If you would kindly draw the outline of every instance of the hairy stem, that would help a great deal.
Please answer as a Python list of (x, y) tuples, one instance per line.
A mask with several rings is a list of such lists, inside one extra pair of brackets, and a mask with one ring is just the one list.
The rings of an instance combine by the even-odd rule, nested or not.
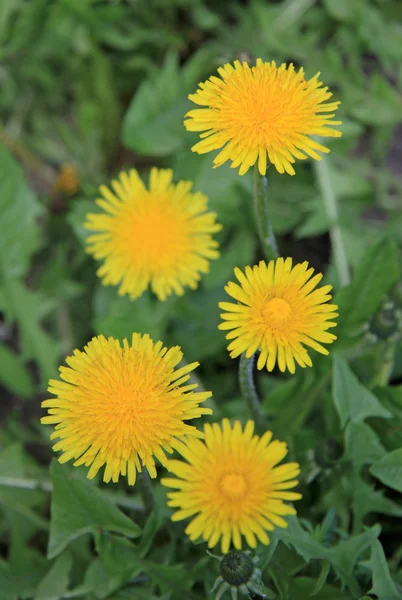
[(258, 170), (258, 166), (256, 163), (254, 170), (254, 205), (256, 222), (259, 236), (265, 256), (266, 256), (267, 260), (272, 260), (278, 258), (279, 254), (275, 236), (273, 232), (269, 208), (269, 199), (268, 180), (266, 176), (261, 176)]
[(242, 354), (239, 363), (239, 383), (241, 392), (246, 402), (250, 412), (255, 422), (256, 428), (258, 432), (265, 431), (267, 427), (265, 418), (262, 412), (261, 406), (256, 389), (254, 384), (253, 377), (254, 364), (255, 360), (255, 354), (250, 359), (246, 358), (245, 354)]
[(155, 505), (153, 489), (151, 479), (148, 472), (144, 467), (142, 471), (138, 475), (137, 479), (141, 495), (146, 513), (150, 514), (153, 510)]

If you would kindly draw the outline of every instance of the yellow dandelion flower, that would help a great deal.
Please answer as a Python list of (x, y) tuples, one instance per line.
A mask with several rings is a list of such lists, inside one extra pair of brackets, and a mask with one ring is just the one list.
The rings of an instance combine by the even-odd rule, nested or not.
[(265, 176), (267, 165), (267, 157), (280, 173), (296, 174), (292, 165), (296, 159), (305, 159), (309, 156), (318, 160), (322, 158), (317, 151), (326, 153), (330, 151), (309, 136), (341, 137), (341, 132), (327, 126), (342, 124), (332, 120), (340, 102), (326, 102), (333, 94), (319, 80), (319, 73), (307, 81), (302, 67), (297, 73), (292, 63), (288, 66), (284, 63), (278, 68), (274, 61), (268, 64), (257, 58), (256, 66), (251, 67), (245, 62), (234, 61), (234, 66), (227, 64), (217, 70), (221, 78), (214, 76), (199, 85), (199, 89), (188, 98), (204, 108), (188, 111), (184, 125), (189, 131), (202, 132), (202, 140), (191, 149), (201, 154), (224, 147), (214, 160), (215, 168), (230, 160), (232, 168), (240, 167), (239, 172), (241, 176), (258, 161), (259, 172)]
[(267, 264), (263, 260), (252, 268), (246, 267), (245, 274), (237, 267), (234, 272), (240, 284), (229, 282), (224, 290), (239, 303), (220, 302), (219, 307), (226, 311), (221, 316), (225, 321), (218, 326), (223, 330), (230, 330), (226, 338), (232, 340), (228, 347), (231, 357), (234, 358), (245, 352), (248, 359), (257, 351), (260, 351), (257, 368), (262, 369), (266, 366), (268, 371), (272, 371), (277, 361), (280, 370), (284, 372), (287, 368), (291, 373), (295, 373), (295, 360), (301, 367), (312, 366), (312, 362), (304, 346), (308, 346), (323, 354), (329, 353), (320, 343), (330, 344), (337, 338), (328, 329), (337, 325), (332, 319), (338, 316), (336, 304), (326, 304), (331, 298), (330, 291), (333, 287), (329, 284), (314, 290), (322, 278), (322, 274), (318, 274), (313, 277), (314, 269), (308, 267), (308, 261), (292, 266), (292, 258), (280, 258)]
[(258, 540), (264, 544), (270, 544), (266, 531), (274, 530), (274, 526), (283, 527), (288, 526), (283, 516), (296, 514), (294, 508), (284, 503), (283, 500), (296, 500), (301, 498), (301, 494), (287, 491), (298, 483), (295, 479), (301, 470), (296, 462), (277, 466), (287, 454), (287, 444), (279, 441), (271, 441), (272, 434), (269, 430), (261, 437), (254, 435), (254, 422), (249, 420), (243, 431), (240, 422), (236, 421), (232, 428), (228, 419), (224, 419), (221, 424), (206, 424), (204, 428), (205, 441), (192, 439), (180, 444), (180, 452), (187, 461), (169, 460), (169, 469), (178, 478), (162, 478), (162, 485), (178, 490), (168, 494), (169, 506), (180, 509), (171, 517), (175, 521), (193, 517), (186, 530), (191, 540), (202, 537), (211, 549), (220, 540), (223, 553), (229, 552), (231, 541), (236, 549), (242, 549), (242, 535), (250, 547), (255, 548)]
[(104, 261), (97, 273), (105, 285), (119, 285), (118, 295), (128, 294), (132, 300), (139, 297), (149, 285), (160, 300), (164, 300), (174, 292), (179, 295), (184, 294), (184, 286), (196, 289), (202, 273), (207, 273), (209, 269), (209, 260), (218, 258), (218, 243), (214, 241), (211, 234), (220, 230), (221, 226), (216, 221), (216, 213), (207, 211), (207, 197), (201, 193), (191, 194), (192, 182), (180, 181), (176, 186), (172, 182), (173, 171), (153, 168), (150, 173), (149, 190), (145, 187), (136, 170), (121, 173), (118, 181), (112, 181), (113, 192), (104, 185), (99, 189), (103, 197), (95, 202), (105, 211), (100, 214), (88, 214), (84, 227), (97, 233), (89, 237), (87, 251), (97, 259)]
[(48, 391), (57, 397), (42, 402), (42, 407), (48, 408), (49, 415), (41, 419), (41, 423), (56, 425), (50, 439), (60, 439), (52, 449), (63, 452), (58, 460), (62, 463), (75, 458), (74, 466), (85, 465), (90, 467), (87, 477), (91, 480), (105, 464), (103, 480), (117, 482), (120, 475), (127, 475), (130, 486), (135, 483), (137, 471), (141, 471), (141, 462), (152, 478), (156, 476), (154, 456), (165, 466), (167, 460), (164, 452), (171, 453), (177, 446), (179, 437), (184, 435), (203, 436), (195, 427), (187, 425), (184, 421), (212, 413), (210, 409), (202, 408), (198, 405), (211, 396), (210, 392), (193, 392), (197, 384), (181, 385), (189, 379), (190, 373), (199, 363), (193, 363), (174, 370), (183, 357), (179, 347), (165, 348), (160, 341), (154, 344), (148, 335), (133, 333), (131, 347), (125, 339), (123, 345), (117, 340), (100, 336), (93, 338), (82, 351), (75, 350), (73, 355), (65, 359), (69, 367), (60, 367), (61, 380), (50, 380)]

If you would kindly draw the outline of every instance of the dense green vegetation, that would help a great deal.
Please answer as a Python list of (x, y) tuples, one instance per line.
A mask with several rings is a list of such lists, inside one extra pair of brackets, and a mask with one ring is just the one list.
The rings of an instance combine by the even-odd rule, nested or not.
[[(269, 170), (273, 225), (282, 256), (292, 256), (295, 262), (309, 261), (333, 285), (340, 316), (329, 358), (312, 352), (313, 368), (297, 370), (295, 375), (261, 372), (256, 379), (263, 410), (276, 438), (288, 441), (291, 459), (301, 463), (299, 516), (289, 518), (289, 528), (272, 532), (271, 544), (257, 549), (266, 598), (280, 600), (325, 600), (360, 599), (397, 600), (402, 597), (402, 345), (402, 286), (400, 245), (402, 241), (402, 109), (402, 4), (397, 0), (308, 0), (231, 2), (200, 0), (4, 0), (0, 1), (0, 407), (0, 600), (58, 600), (64, 598), (123, 600), (148, 599), (210, 598), (220, 564), (206, 553), (206, 543), (192, 544), (185, 535), (183, 523), (171, 523), (165, 488), (154, 480), (155, 509), (148, 515), (137, 487), (86, 480), (86, 468), (52, 462), (50, 428), (40, 425), (47, 385), (66, 356), (98, 334), (130, 339), (132, 332), (148, 333), (168, 346), (181, 345), (187, 362), (200, 361), (197, 377), (202, 388), (213, 391), (213, 419), (251, 417), (237, 385), (238, 360), (229, 359), (223, 332), (217, 329), (224, 285), (233, 277), (233, 268), (254, 265), (262, 256), (253, 215), (251, 172), (243, 177), (226, 165), (213, 170), (211, 155), (198, 156), (189, 150), (198, 138), (183, 128), (183, 116), (192, 106), (186, 97), (221, 64), (238, 59), (294, 62), (311, 77), (317, 72), (341, 102), (342, 138), (329, 141), (330, 152), (321, 163), (298, 162), (294, 178)], [(151, 166), (172, 167), (176, 179), (193, 180), (195, 190), (204, 192), (224, 229), (218, 234), (222, 257), (214, 262), (198, 289), (160, 303), (149, 291), (134, 302), (99, 283), (94, 262), (85, 252), (84, 216), (93, 206), (99, 184), (106, 183), (122, 169), (136, 167), (145, 178)], [(343, 287), (333, 259), (334, 227), (341, 234), (352, 276), (351, 284)], [(64, 165), (76, 167), (79, 187), (72, 195), (57, 176)], [(338, 219), (329, 219), (326, 206), (337, 201)]]

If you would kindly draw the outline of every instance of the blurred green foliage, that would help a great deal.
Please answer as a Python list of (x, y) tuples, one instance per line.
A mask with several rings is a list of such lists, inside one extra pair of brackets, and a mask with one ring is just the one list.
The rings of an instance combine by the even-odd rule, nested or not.
[[(155, 483), (156, 509), (147, 517), (137, 490), (86, 481), (84, 470), (53, 464), (49, 475), (50, 450), (49, 431), (38, 423), (48, 378), (57, 375), (57, 365), (76, 347), (80, 348), (95, 334), (129, 337), (133, 331), (146, 332), (170, 345), (181, 344), (187, 361), (200, 360), (200, 385), (214, 393), (215, 417), (249, 418), (237, 385), (237, 362), (228, 358), (224, 336), (217, 330), (219, 301), (225, 299), (223, 288), (236, 266), (243, 267), (262, 258), (252, 213), (252, 181), (225, 166), (213, 170), (211, 156), (196, 156), (189, 150), (196, 137), (183, 129), (183, 115), (191, 107), (186, 95), (225, 62), (256, 57), (303, 66), (309, 78), (317, 72), (341, 102), (343, 138), (331, 142), (331, 154), (324, 159), (325, 176), (339, 204), (340, 226), (353, 274), (351, 286), (341, 289), (333, 266), (328, 231), (330, 226), (322, 200), (323, 191), (310, 162), (297, 164), (295, 178), (269, 172), (274, 227), (282, 255), (310, 261), (334, 286), (340, 317), (332, 357), (314, 356), (314, 367), (291, 376), (259, 374), (257, 385), (274, 435), (288, 441), (291, 456), (302, 464), (301, 486), (303, 499), (287, 530), (274, 531), (269, 547), (258, 549), (267, 597), (282, 600), (398, 599), (402, 597), (402, 505), (402, 352), (400, 341), (382, 337), (372, 326), (386, 302), (400, 315), (402, 216), (402, 3), (398, 0), (306, 0), (234, 2), (199, 0), (6, 0), (0, 1), (0, 384), (2, 428), (0, 434), (0, 600), (56, 600), (67, 598), (124, 600), (145, 599), (210, 598), (218, 564), (205, 553), (205, 544), (192, 545), (184, 535), (184, 525), (170, 523), (163, 490)], [(145, 177), (152, 165), (173, 167), (176, 179), (192, 179), (195, 190), (204, 191), (224, 228), (219, 235), (222, 253), (196, 291), (160, 304), (149, 293), (133, 303), (98, 283), (93, 262), (84, 252), (83, 218), (97, 194), (97, 188), (125, 167), (136, 167)], [(54, 184), (62, 164), (75, 164), (80, 178), (80, 190), (72, 199), (55, 192)], [(396, 344), (396, 363), (387, 363), (390, 344)]]

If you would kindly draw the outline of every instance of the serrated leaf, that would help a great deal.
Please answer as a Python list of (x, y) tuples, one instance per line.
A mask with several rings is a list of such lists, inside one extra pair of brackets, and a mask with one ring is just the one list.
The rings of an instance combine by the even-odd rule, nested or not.
[(398, 449), (389, 453), (373, 464), (369, 471), (384, 484), (402, 493), (402, 449)]
[(294, 548), (297, 553), (307, 562), (313, 559), (325, 558), (325, 548), (307, 532), (301, 525), (299, 520), (295, 515), (287, 518), (288, 527), (284, 529), (277, 529), (272, 534), (272, 538)]
[(151, 156), (168, 156), (178, 151), (184, 144), (185, 139), (190, 137), (183, 125), (184, 115), (192, 106), (187, 97), (188, 93), (194, 91), (197, 83), (204, 74), (209, 71), (211, 58), (216, 54), (214, 48), (207, 46), (198, 50), (186, 63), (183, 67), (179, 68), (179, 61), (177, 53), (169, 52), (166, 56), (164, 64), (158, 73), (154, 74), (140, 85), (126, 113), (123, 124), (123, 143), (129, 148), (141, 153)]
[[(311, 534), (301, 527), (300, 523), (297, 517), (287, 517), (288, 527), (285, 529), (275, 530), (271, 535), (271, 541), (275, 543), (281, 541), (288, 546), (292, 547), (307, 563), (314, 559), (329, 561), (337, 575), (356, 597), (360, 592), (359, 586), (353, 575), (353, 571), (357, 561), (362, 552), (370, 546), (374, 537), (378, 536), (379, 532), (375, 527), (361, 534), (353, 537), (330, 548), (324, 546), (314, 538)], [(314, 591), (317, 584), (311, 588), (310, 593)], [(264, 555), (263, 564), (268, 564)], [(319, 591), (316, 598), (321, 596)]]
[(340, 542), (335, 546), (326, 550), (326, 554), (327, 558), (331, 563), (337, 575), (349, 588), (356, 596), (360, 593), (359, 587), (353, 575), (355, 566), (362, 553), (366, 551), (374, 539), (378, 536), (380, 532), (379, 528), (374, 527), (361, 534)]
[(385, 295), (400, 278), (400, 270), (397, 243), (388, 239), (383, 239), (369, 249), (354, 274), (352, 283), (348, 286), (343, 288), (336, 294), (334, 301), (339, 307), (339, 319), (337, 329), (339, 343), (352, 334), (362, 325), (367, 322), (379, 307)]
[(41, 313), (43, 302), (41, 295), (28, 289), (19, 279), (12, 277), (7, 273), (3, 272), (3, 279), (0, 271), (0, 281), (3, 285), (4, 294), (6, 301), (5, 311), (10, 321), (16, 320), (20, 330), (22, 340), (23, 354), (24, 358), (33, 358), (39, 365), (41, 373), (41, 385), (46, 388), (48, 380), (56, 375), (57, 371), (57, 360), (59, 352), (56, 343), (44, 330), (41, 325)]
[(402, 507), (396, 503), (384, 496), (384, 493), (375, 489), (356, 474), (353, 478), (352, 483), (352, 504), (354, 515), (354, 525), (357, 531), (362, 527), (365, 516), (370, 513), (380, 513), (396, 517), (402, 517)]
[(313, 590), (310, 595), (311, 596), (317, 596), (321, 591), (327, 580), (331, 566), (330, 562), (326, 560), (322, 562), (320, 574), (318, 578), (315, 586)]
[(142, 83), (138, 89), (125, 116), (123, 124), (123, 143), (129, 148), (138, 152), (152, 156), (165, 156), (176, 152), (182, 144), (185, 133), (182, 121), (185, 113), (189, 107), (189, 103), (184, 95), (179, 75), (178, 58), (175, 53), (169, 53), (162, 68), (158, 74)]
[(28, 370), (23, 366), (20, 356), (4, 344), (0, 344), (0, 381), (2, 385), (17, 395), (23, 397), (29, 397), (33, 395), (34, 389), (31, 377)]
[(369, 560), (361, 563), (361, 565), (371, 570), (373, 584), (369, 592), (377, 596), (378, 600), (400, 600), (401, 596), (401, 591), (398, 591), (395, 584), (392, 580), (386, 558), (381, 543), (376, 539), (372, 544), (372, 548), (371, 555)]
[(333, 395), (334, 403), (339, 415), (342, 429), (348, 421), (357, 422), (363, 421), (365, 418), (374, 416), (386, 418), (390, 418), (392, 414), (382, 406), (374, 394), (362, 385), (349, 367), (346, 361), (338, 355), (335, 355), (333, 365)]
[(67, 552), (65, 552), (59, 556), (39, 584), (35, 596), (35, 600), (58, 600), (63, 597), (68, 588), (70, 577), (70, 573), (73, 563), (71, 555)]
[(379, 459), (387, 453), (376, 433), (364, 422), (349, 422), (346, 427), (345, 432), (345, 454), (344, 458), (351, 461), (357, 469), (366, 464), (370, 464)]
[(38, 247), (40, 230), (36, 220), (43, 213), (43, 209), (32, 192), (27, 186), (23, 172), (20, 166), (4, 146), (0, 143), (0, 269), (14, 277), (24, 275), (29, 265), (31, 256)]
[(71, 541), (87, 533), (94, 534), (100, 530), (118, 532), (130, 537), (138, 537), (141, 531), (137, 525), (106, 499), (99, 489), (85, 481), (80, 481), (70, 477), (66, 467), (53, 460), (51, 468), (51, 474), (53, 485), (53, 491), (51, 503), (51, 516), (50, 535), (48, 549), (48, 557), (53, 558), (62, 552)]

